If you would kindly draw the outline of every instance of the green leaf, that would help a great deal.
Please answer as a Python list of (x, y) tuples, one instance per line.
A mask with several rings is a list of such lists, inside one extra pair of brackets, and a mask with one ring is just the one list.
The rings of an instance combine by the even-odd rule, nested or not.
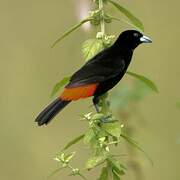
[(68, 143), (67, 144), (61, 151), (63, 151), (67, 149), (73, 145), (77, 143), (82, 139), (84, 138), (84, 134), (81, 135), (75, 138)]
[(137, 74), (129, 71), (125, 72), (129, 75), (130, 75), (138, 79), (144, 83), (152, 90), (157, 93), (159, 92), (157, 87), (154, 82), (144, 76)]
[(109, 162), (113, 171), (117, 173), (116, 174), (120, 175), (124, 175), (125, 174), (124, 170), (125, 170), (124, 166), (123, 166), (118, 162), (120, 161), (116, 161), (118, 160), (112, 158), (108, 158), (108, 162)]
[(121, 17), (119, 18), (120, 17), (115, 17), (111, 15), (108, 14), (107, 16), (112, 20), (114, 20), (127, 24), (136, 29), (138, 28), (134, 25), (134, 24), (127, 20)]
[(122, 13), (132, 22), (130, 23), (133, 23), (136, 28), (142, 31), (144, 31), (144, 27), (142, 22), (136, 17), (128, 10), (119, 4), (111, 0), (108, 1), (112, 4)]
[(70, 160), (75, 156), (75, 152), (71, 152), (73, 153), (70, 153), (64, 156), (64, 159), (65, 163), (69, 163)]
[(106, 132), (115, 137), (119, 138), (121, 134), (121, 128), (119, 123), (115, 122), (113, 123), (104, 123), (102, 126), (102, 127)]
[(59, 38), (55, 41), (51, 47), (53, 48), (54, 46), (67, 36), (71, 33), (77, 29), (82, 25), (87, 22), (91, 20), (91, 18), (87, 18), (81, 21), (77, 24), (73, 26), (68, 30)]
[(90, 59), (98, 53), (104, 48), (102, 40), (98, 39), (91, 39), (87, 40), (83, 43), (82, 48), (82, 52), (84, 57), (86, 61)]
[(93, 129), (89, 129), (86, 133), (84, 137), (84, 142), (85, 144), (89, 144), (90, 142), (95, 136)]
[(97, 114), (93, 115), (92, 120), (100, 120), (105, 117), (104, 114), (100, 113), (95, 113)]
[(67, 84), (68, 84), (68, 83), (70, 79), (70, 77), (64, 77), (63, 79), (54, 86), (52, 92), (51, 93), (51, 97), (53, 97), (60, 89), (61, 88)]
[(122, 139), (123, 138), (130, 144), (134, 147), (138, 149), (139, 151), (143, 152), (146, 157), (150, 162), (153, 166), (153, 161), (152, 160), (149, 156), (142, 148), (136, 141), (124, 134), (121, 134)]
[(101, 175), (100, 176), (97, 180), (108, 180), (108, 168), (107, 167), (103, 167), (101, 171)]
[(88, 160), (86, 163), (86, 169), (90, 170), (91, 169), (95, 167), (103, 162), (105, 162), (103, 161), (107, 158), (104, 156), (96, 156), (92, 157), (89, 159)]
[(118, 176), (115, 171), (112, 171), (113, 175), (113, 180), (120, 180), (119, 174)]

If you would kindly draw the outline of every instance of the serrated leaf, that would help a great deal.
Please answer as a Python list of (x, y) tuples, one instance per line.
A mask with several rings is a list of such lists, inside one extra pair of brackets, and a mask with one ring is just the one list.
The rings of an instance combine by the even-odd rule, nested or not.
[(144, 31), (144, 27), (142, 22), (136, 17), (128, 10), (119, 4), (111, 0), (108, 1), (112, 4), (122, 13), (132, 22), (130, 23), (133, 23), (136, 28), (142, 31)]
[(82, 25), (87, 22), (91, 20), (91, 18), (87, 18), (81, 21), (77, 24), (73, 26), (68, 30), (59, 38), (55, 41), (51, 47), (53, 48), (54, 46), (67, 36), (71, 33), (77, 29)]
[(107, 167), (103, 167), (101, 171), (101, 175), (100, 176), (97, 180), (108, 180), (108, 168)]
[(87, 40), (83, 43), (82, 48), (82, 52), (84, 57), (86, 61), (90, 59), (98, 53), (104, 48), (103, 45), (103, 44), (102, 40), (98, 39), (91, 39)]
[(89, 129), (86, 133), (84, 137), (84, 142), (85, 144), (89, 144), (90, 142), (95, 136), (93, 129)]
[(144, 83), (152, 90), (157, 93), (159, 92), (157, 87), (154, 82), (149, 79), (146, 77), (142, 75), (137, 74), (129, 71), (125, 72), (129, 75), (130, 75), (136, 78)]
[(68, 143), (67, 144), (61, 151), (67, 150), (68, 148), (77, 143), (82, 139), (84, 138), (84, 134), (81, 135), (75, 138)]
[(106, 132), (115, 137), (119, 138), (121, 134), (121, 128), (119, 123), (114, 123), (116, 122), (112, 123), (104, 123), (102, 126), (102, 127)]
[(106, 159), (105, 156), (96, 156), (92, 157), (89, 159), (88, 160), (86, 163), (86, 169), (90, 170), (91, 169), (95, 167), (100, 164)]
[(70, 77), (64, 77), (63, 79), (54, 86), (52, 92), (51, 93), (51, 97), (53, 97), (61, 88), (67, 84), (68, 84), (68, 83), (70, 79)]
[(143, 153), (153, 166), (153, 161), (152, 160), (149, 156), (144, 150), (136, 141), (124, 134), (121, 134), (122, 139), (123, 138), (130, 144), (134, 147), (138, 149), (139, 151), (143, 152)]

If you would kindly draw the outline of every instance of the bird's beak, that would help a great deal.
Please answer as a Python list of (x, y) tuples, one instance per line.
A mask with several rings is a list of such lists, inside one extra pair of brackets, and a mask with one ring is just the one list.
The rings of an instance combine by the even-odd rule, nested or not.
[(140, 39), (141, 42), (144, 43), (152, 43), (152, 41), (149, 37), (145, 36), (142, 36)]

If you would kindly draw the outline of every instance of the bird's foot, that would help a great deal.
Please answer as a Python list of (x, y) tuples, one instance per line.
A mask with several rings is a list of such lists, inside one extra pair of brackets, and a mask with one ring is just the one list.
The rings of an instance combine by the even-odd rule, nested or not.
[(101, 118), (101, 120), (102, 123), (107, 123), (114, 122), (114, 120), (112, 120), (112, 115), (108, 115)]

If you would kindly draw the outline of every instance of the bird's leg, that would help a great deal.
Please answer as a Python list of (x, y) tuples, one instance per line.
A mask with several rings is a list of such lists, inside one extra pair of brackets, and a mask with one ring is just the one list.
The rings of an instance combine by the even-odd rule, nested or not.
[[(94, 96), (93, 101), (93, 103), (95, 107), (97, 113), (100, 113), (99, 106), (98, 105), (100, 100), (100, 96)], [(112, 117), (112, 114), (105, 116), (101, 118), (101, 122), (104, 123), (106, 123), (110, 122), (110, 118)]]
[[(94, 96), (93, 101), (93, 103), (95, 107), (97, 113), (100, 113), (99, 106), (98, 106), (100, 99), (100, 97), (98, 96)], [(101, 118), (101, 122), (104, 123), (108, 123), (109, 122), (109, 118), (113, 117), (111, 116), (113, 115), (108, 115), (106, 116)]]
[(100, 112), (98, 105), (99, 101), (99, 97), (98, 96), (94, 96), (93, 101), (93, 103), (95, 107), (97, 113), (101, 113)]

